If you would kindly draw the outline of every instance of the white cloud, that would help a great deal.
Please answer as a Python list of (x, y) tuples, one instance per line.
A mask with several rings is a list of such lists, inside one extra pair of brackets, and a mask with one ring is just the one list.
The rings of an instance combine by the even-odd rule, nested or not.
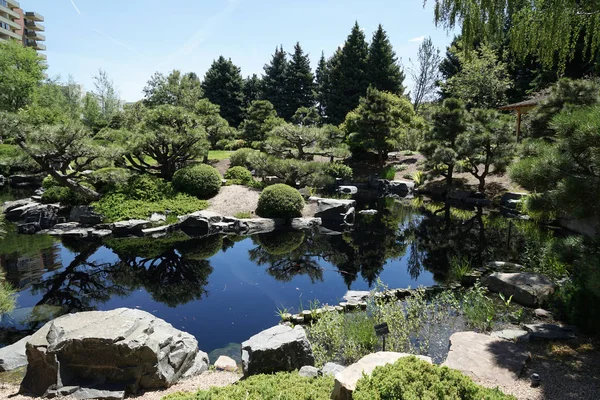
[(409, 42), (422, 42), (425, 38), (425, 36), (419, 36), (421, 37), (416, 37), (409, 40)]

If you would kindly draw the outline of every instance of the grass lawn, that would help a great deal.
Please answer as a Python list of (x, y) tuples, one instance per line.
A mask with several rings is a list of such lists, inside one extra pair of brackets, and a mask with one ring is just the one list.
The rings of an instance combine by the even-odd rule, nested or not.
[(210, 150), (208, 156), (209, 160), (215, 160), (219, 161), (224, 159), (228, 159), (233, 152), (234, 151), (214, 150)]

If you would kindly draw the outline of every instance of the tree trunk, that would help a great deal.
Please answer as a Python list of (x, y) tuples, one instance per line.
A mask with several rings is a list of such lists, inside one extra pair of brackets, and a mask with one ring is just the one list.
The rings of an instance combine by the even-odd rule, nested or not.
[(49, 168), (48, 172), (55, 180), (64, 186), (80, 194), (85, 198), (89, 200), (96, 201), (100, 199), (100, 194), (93, 190), (87, 187), (81, 185), (75, 181), (64, 176), (60, 174), (55, 170)]
[(450, 164), (452, 165), (448, 165), (448, 168), (446, 178), (446, 182), (447, 186), (451, 187), (452, 186), (453, 176), (454, 164)]

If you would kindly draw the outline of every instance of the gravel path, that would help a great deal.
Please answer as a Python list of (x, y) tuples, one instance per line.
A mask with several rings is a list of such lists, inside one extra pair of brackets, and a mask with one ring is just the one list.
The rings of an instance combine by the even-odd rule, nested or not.
[[(129, 398), (138, 400), (159, 400), (163, 397), (169, 394), (179, 392), (194, 392), (201, 389), (207, 389), (214, 386), (226, 386), (239, 380), (241, 376), (235, 373), (223, 371), (210, 371), (200, 375), (180, 382), (167, 389), (160, 391), (147, 392), (139, 396)], [(19, 388), (18, 385), (9, 384), (0, 386), (0, 399), (23, 400), (32, 400), (32, 397), (17, 394)], [(64, 400), (74, 400), (73, 396), (61, 397)]]
[(257, 208), (260, 191), (240, 185), (223, 186), (218, 195), (209, 200), (210, 205), (207, 209), (225, 216), (234, 216), (238, 213), (243, 212), (254, 212)]

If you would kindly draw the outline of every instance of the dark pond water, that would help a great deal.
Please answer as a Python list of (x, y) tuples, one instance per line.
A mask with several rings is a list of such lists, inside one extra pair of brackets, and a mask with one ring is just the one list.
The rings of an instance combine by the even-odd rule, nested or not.
[(347, 290), (369, 290), (379, 278), (386, 286), (397, 288), (426, 286), (448, 280), (450, 260), (466, 256), (476, 265), (492, 259), (513, 259), (523, 245), (517, 235), (507, 243), (508, 223), (504, 218), (487, 215), (482, 210), (469, 212), (436, 206), (404, 205), (390, 198), (362, 204), (361, 208), (373, 207), (380, 211), (376, 216), (359, 216), (352, 230), (336, 235), (326, 235), (315, 232), (277, 232), (250, 237), (216, 236), (193, 239), (180, 232), (163, 239), (137, 238), (111, 238), (101, 242), (61, 241), (42, 235), (24, 236), (16, 234), (9, 225), (6, 237), (0, 241), (0, 264), (18, 293), (16, 310), (0, 319), (0, 342), (8, 344), (34, 331), (47, 321), (65, 313), (89, 310), (106, 310), (122, 307), (138, 308), (147, 311), (196, 336), (202, 350), (215, 354), (226, 352), (256, 333), (278, 323), (277, 308), (295, 310), (309, 307), (311, 302), (337, 304)]

